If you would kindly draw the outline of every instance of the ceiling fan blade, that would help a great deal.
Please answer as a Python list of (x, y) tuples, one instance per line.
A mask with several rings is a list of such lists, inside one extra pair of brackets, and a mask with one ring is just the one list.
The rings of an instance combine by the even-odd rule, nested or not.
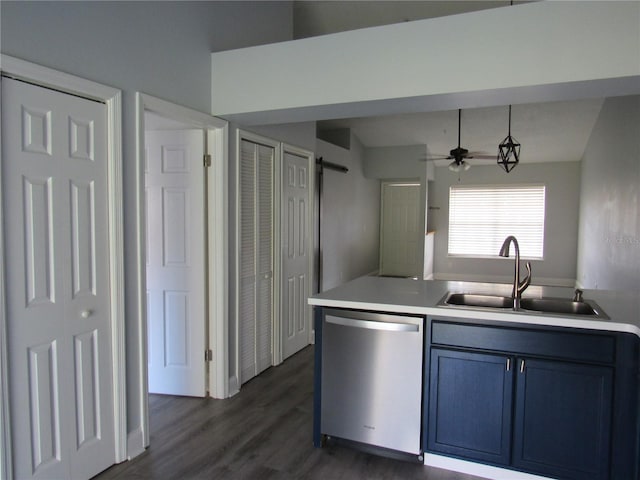
[(497, 157), (497, 155), (490, 155), (476, 154), (471, 157), (466, 157), (469, 158), (480, 159), (491, 160), (495, 160)]
[(450, 159), (453, 157), (447, 156), (439, 155), (437, 156), (425, 156), (419, 157), (419, 160), (424, 161), (433, 161)]

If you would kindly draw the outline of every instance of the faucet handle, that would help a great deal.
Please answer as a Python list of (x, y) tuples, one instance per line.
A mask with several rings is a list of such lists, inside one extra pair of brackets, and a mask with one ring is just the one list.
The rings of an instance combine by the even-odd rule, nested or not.
[(522, 293), (530, 285), (532, 273), (530, 261), (526, 262), (527, 274), (525, 278), (521, 281), (519, 281), (518, 286), (518, 293)]

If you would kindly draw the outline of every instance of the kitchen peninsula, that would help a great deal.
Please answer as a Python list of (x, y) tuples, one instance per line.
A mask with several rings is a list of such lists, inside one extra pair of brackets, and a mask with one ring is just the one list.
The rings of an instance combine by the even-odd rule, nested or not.
[[(404, 405), (412, 395), (403, 393), (390, 401), (380, 379), (391, 378), (420, 384), (419, 449), (400, 449), (427, 464), (491, 478), (638, 479), (638, 371), (640, 344), (640, 299), (632, 293), (585, 290), (583, 298), (597, 307), (594, 315), (515, 311), (511, 309), (447, 305), (442, 302), (448, 293), (458, 293), (510, 297), (512, 285), (500, 284), (418, 280), (365, 276), (310, 298), (309, 303), (315, 307), (316, 337), (316, 361), (314, 402), (314, 442), (318, 447), (329, 436), (387, 448), (382, 453), (393, 453), (385, 443), (376, 441), (375, 432), (384, 430), (380, 419), (396, 415), (388, 405)], [(410, 331), (401, 319), (405, 318), (408, 324), (418, 319), (417, 335), (422, 336), (419, 376), (414, 377), (409, 364), (385, 376), (386, 362), (379, 361), (383, 343), (371, 331), (381, 325), (390, 339), (396, 331)], [(377, 389), (357, 407), (348, 407), (360, 414), (337, 416), (361, 423), (366, 435), (351, 437), (334, 428), (322, 417), (347, 407), (322, 389), (336, 389), (331, 377), (333, 371), (349, 379), (346, 385), (357, 382), (356, 390)], [(574, 299), (573, 288), (530, 286), (522, 298)], [(376, 366), (363, 375), (352, 369), (365, 345), (372, 345), (373, 357), (364, 363)], [(334, 362), (335, 342), (341, 342), (342, 331), (358, 346)], [(391, 432), (400, 443), (405, 435), (415, 435), (403, 427)], [(361, 337), (354, 337), (353, 320), (363, 325)], [(406, 354), (394, 339), (398, 359)]]

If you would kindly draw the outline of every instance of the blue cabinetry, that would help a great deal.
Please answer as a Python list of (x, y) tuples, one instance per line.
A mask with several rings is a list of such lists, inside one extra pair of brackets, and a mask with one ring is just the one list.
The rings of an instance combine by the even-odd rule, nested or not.
[(429, 377), (425, 394), (425, 444), (428, 451), (562, 479), (626, 480), (638, 478), (638, 339), (627, 334), (546, 327), (488, 325), (477, 322), (429, 318), (427, 332), (430, 351), (427, 356)]
[(495, 463), (506, 464), (510, 461), (511, 432), (512, 378), (509, 366), (510, 358), (505, 356), (435, 348), (431, 349), (429, 429), (427, 449)]
[(612, 409), (613, 385), (613, 369), (608, 367), (533, 359), (520, 359), (517, 380), (515, 411), (513, 460), (514, 466), (552, 476), (571, 479), (609, 479), (609, 455)]

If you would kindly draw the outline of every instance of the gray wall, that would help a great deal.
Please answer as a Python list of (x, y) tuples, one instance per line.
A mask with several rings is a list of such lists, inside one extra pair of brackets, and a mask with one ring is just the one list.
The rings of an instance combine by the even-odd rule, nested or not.
[(250, 126), (245, 128), (245, 130), (258, 134), (298, 147), (314, 152), (316, 147), (316, 122), (302, 122), (304, 123), (285, 124), (258, 126)]
[[(419, 214), (421, 221), (421, 231), (426, 234), (428, 194), (429, 180), (433, 179), (434, 171), (433, 162), (426, 162), (426, 145), (411, 145), (409, 146), (370, 147), (365, 148), (365, 156), (364, 171), (366, 177), (389, 181), (410, 180), (419, 180), (421, 186), (420, 191), (420, 209)], [(424, 252), (424, 235), (420, 236), (418, 250)]]
[(326, 161), (349, 167), (349, 172), (345, 174), (324, 168), (322, 204), (323, 213), (322, 218), (321, 235), (323, 290), (327, 290), (357, 277), (377, 270), (379, 257), (380, 184), (378, 180), (365, 178), (363, 168), (364, 149), (357, 137), (351, 135), (351, 149), (347, 150), (317, 139), (316, 156), (321, 157)]
[(605, 101), (588, 143), (582, 162), (579, 254), (578, 259), (578, 283), (587, 288), (640, 291), (640, 96), (610, 98)]
[[(544, 260), (531, 262), (533, 284), (574, 285), (576, 277), (576, 268), (580, 179), (580, 162), (560, 162), (527, 165), (520, 164), (508, 174), (495, 165), (472, 165), (471, 169), (460, 173), (460, 184), (472, 185), (528, 184), (541, 183), (546, 185), (545, 234)], [(435, 230), (435, 252), (434, 273), (436, 279), (448, 279), (486, 281), (512, 281), (513, 269), (513, 259), (478, 259), (451, 257), (447, 256), (449, 203), (448, 198), (450, 186), (459, 184), (458, 174), (449, 171), (447, 167), (438, 167), (430, 191), (429, 206), (438, 209), (430, 211), (430, 224)], [(523, 148), (524, 156), (526, 144)]]
[(292, 2), (221, 2), (215, 1), (181, 2), (105, 2), (97, 1), (75, 2), (12, 2), (4, 0), (0, 3), (1, 13), (1, 48), (3, 53), (115, 87), (123, 90), (123, 152), (125, 282), (127, 362), (127, 409), (129, 434), (140, 428), (141, 420), (139, 385), (147, 379), (141, 377), (138, 351), (139, 337), (137, 312), (140, 300), (136, 293), (136, 281), (140, 273), (136, 267), (136, 253), (135, 96), (137, 90), (208, 114), (211, 103), (211, 52), (254, 45), (288, 40), (292, 38)]

